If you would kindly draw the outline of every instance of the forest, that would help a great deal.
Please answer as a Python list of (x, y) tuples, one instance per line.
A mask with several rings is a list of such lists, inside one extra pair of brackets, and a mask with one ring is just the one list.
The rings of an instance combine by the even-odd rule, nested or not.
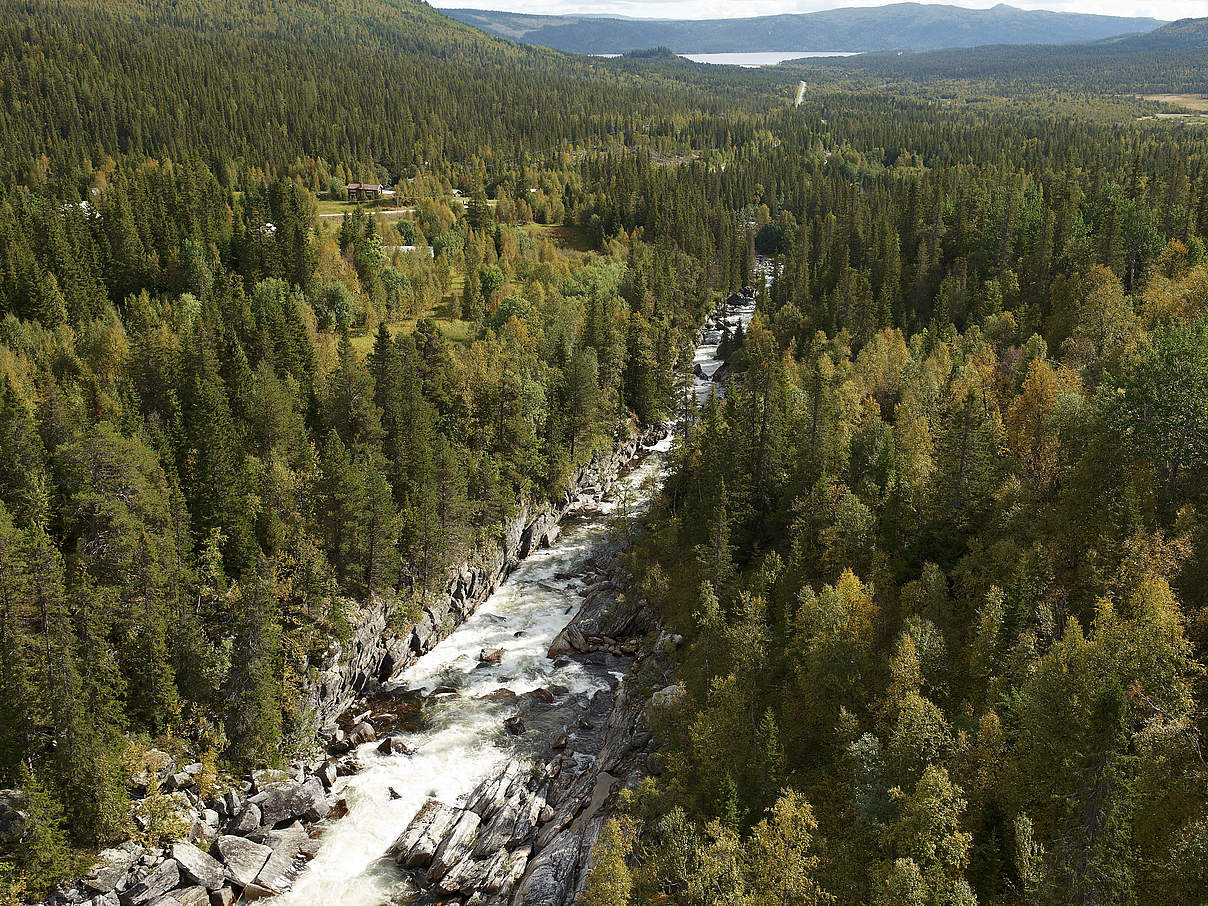
[[(826, 74), (793, 108), (798, 71), (710, 69), (655, 55), (596, 61), (497, 41), (408, 0), (352, 5), (71, 0), (70, 5), (6, 1), (0, 31), (0, 699), (0, 786), (21, 789), (28, 821), (17, 839), (0, 833), (0, 893), (21, 903), (78, 874), (97, 850), (135, 834), (162, 843), (173, 829), (160, 815), (132, 815), (129, 781), (150, 748), (196, 753), (211, 777), (285, 762), (313, 747), (317, 727), (298, 701), (313, 665), (368, 601), (386, 601), (404, 625), (467, 553), (492, 541), (521, 501), (557, 499), (573, 469), (643, 425), (674, 424), (668, 477), (630, 558), (628, 582), (686, 647), (674, 671), (682, 696), (649, 717), (662, 743), (659, 772), (629, 792), (596, 847), (588, 904), (1198, 904), (1207, 896), (1208, 769), (1201, 750), (1208, 567), (1208, 136), (1201, 127), (1145, 118), (1133, 94), (1168, 87), (1141, 56), (1114, 57), (1111, 95), (1081, 68), (1042, 97), (953, 104), (947, 70), (874, 89), (855, 71)], [(735, 380), (697, 413), (683, 402), (698, 327), (729, 292), (753, 283), (757, 257), (773, 269), (749, 330), (726, 338)], [(345, 203), (343, 184), (360, 179), (396, 186), (404, 212)]]

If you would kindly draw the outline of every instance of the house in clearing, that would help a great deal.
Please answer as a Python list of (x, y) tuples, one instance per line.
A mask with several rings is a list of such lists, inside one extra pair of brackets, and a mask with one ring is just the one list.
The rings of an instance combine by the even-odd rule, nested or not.
[(346, 185), (348, 201), (370, 201), (382, 198), (389, 198), (395, 196), (395, 190), (382, 184), (352, 183)]

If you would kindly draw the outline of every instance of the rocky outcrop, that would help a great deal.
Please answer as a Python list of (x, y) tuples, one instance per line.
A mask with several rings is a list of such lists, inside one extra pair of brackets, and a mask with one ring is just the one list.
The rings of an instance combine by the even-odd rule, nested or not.
[(29, 817), (27, 809), (28, 804), (26, 795), (21, 790), (13, 789), (2, 789), (0, 793), (0, 844), (7, 845), (13, 844), (20, 840), (25, 832)]
[[(536, 753), (533, 768), (514, 758), (500, 773), (487, 779), (455, 806), (430, 799), (398, 837), (389, 852), (433, 901), (455, 897), (497, 906), (571, 906), (585, 883), (592, 847), (621, 789), (634, 786), (648, 771), (648, 759), (656, 747), (646, 719), (648, 700), (632, 692), (627, 681), (615, 682), (610, 690), (559, 702), (567, 690), (512, 698), (522, 710), (506, 721), (520, 748)], [(633, 675), (640, 666), (644, 677), (665, 675), (676, 638), (653, 632), (644, 602), (627, 603), (618, 593), (619, 547), (597, 559), (581, 611), (554, 644), (550, 657), (576, 657), (603, 676)]]
[(343, 646), (333, 645), (321, 661), (311, 665), (312, 678), (306, 689), (307, 704), (314, 710), (321, 724), (333, 731), (336, 719), (358, 700), (370, 694), (397, 672), (406, 668), (450, 634), (463, 620), (475, 611), (529, 553), (558, 539), (560, 521), (575, 508), (598, 502), (643, 448), (665, 434), (664, 429), (654, 429), (619, 442), (609, 454), (601, 455), (574, 471), (562, 501), (537, 507), (526, 504), (506, 524), (500, 542), (490, 550), (477, 552), (452, 572), (442, 596), (426, 605), (419, 620), (405, 631), (395, 632), (391, 627), (392, 608), (386, 601), (373, 597), (357, 611), (352, 638)]
[[(183, 811), (195, 819), (189, 841), (176, 842), (165, 850), (149, 849), (133, 841), (101, 853), (96, 865), (78, 885), (57, 891), (48, 902), (55, 904), (89, 904), (100, 906), (206, 906), (252, 900), (288, 891), (306, 861), (317, 853), (318, 843), (303, 822), (312, 823), (337, 813), (338, 805), (328, 791), (338, 771), (334, 761), (324, 760), (307, 768), (296, 764), (293, 774), (279, 771), (256, 772), (253, 780), (203, 802), (187, 788), (172, 794), (188, 804)], [(169, 759), (158, 768), (158, 773), (177, 774)]]

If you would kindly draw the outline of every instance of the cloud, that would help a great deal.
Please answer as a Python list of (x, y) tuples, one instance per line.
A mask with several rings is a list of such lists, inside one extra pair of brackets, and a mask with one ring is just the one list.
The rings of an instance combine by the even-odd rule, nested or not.
[[(822, 0), (431, 0), (436, 7), (488, 8), (518, 12), (545, 14), (587, 13), (640, 18), (734, 18), (786, 13), (809, 12), (846, 6), (883, 6), (883, 0), (844, 0), (837, 2)], [(1038, 0), (1014, 0), (1011, 5), (1023, 8), (1129, 16), (1147, 16), (1167, 20), (1188, 17), (1208, 17), (1208, 0)], [(988, 8), (996, 3), (973, 0), (949, 0), (950, 4), (974, 8)]]

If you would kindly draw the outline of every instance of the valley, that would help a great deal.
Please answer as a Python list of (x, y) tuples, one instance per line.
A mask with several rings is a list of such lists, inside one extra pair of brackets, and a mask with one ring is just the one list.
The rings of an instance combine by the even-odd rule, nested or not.
[(437, 10), (418, 0), (58, 0), (0, 0), (0, 902), (6, 906), (231, 906), (273, 898), (285, 906), (904, 906), (1199, 903), (1207, 900), (1208, 771), (1202, 757), (1208, 630), (1208, 134), (1202, 121), (1208, 23), (914, 3), (707, 22)]

